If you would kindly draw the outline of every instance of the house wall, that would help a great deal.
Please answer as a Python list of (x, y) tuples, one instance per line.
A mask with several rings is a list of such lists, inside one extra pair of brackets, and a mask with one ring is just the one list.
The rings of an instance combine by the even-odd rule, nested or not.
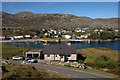
[(68, 60), (77, 60), (77, 54), (71, 54), (71, 57), (68, 57)]
[(61, 59), (59, 55), (57, 53), (57, 58), (55, 54), (55, 60), (60, 60)]
[(61, 61), (63, 61), (64, 63), (65, 59), (65, 57), (64, 55), (62, 59), (61, 57)]
[(57, 58), (56, 55), (52, 54), (50, 54), (50, 58), (49, 56), (48, 58), (46, 53), (44, 56), (45, 61), (46, 60), (52, 60), (61, 61), (65, 61), (65, 56), (63, 56), (62, 60), (61, 58), (57, 53)]
[[(52, 54), (50, 54), (50, 57), (47, 57), (47, 54), (44, 55), (44, 60), (54, 60), (61, 61), (65, 61), (65, 57), (64, 55), (62, 60), (61, 58), (62, 57), (57, 54), (57, 58), (56, 55)], [(77, 60), (77, 54), (71, 54), (71, 57), (67, 57), (69, 61), (70, 60)]]
[(49, 56), (48, 58), (46, 53), (44, 56), (45, 61), (46, 60), (54, 60), (54, 54), (50, 54), (50, 58)]

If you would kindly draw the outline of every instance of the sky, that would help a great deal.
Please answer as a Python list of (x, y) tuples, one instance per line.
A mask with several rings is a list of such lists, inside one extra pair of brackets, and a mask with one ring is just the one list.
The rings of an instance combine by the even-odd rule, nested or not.
[(2, 2), (119, 2), (119, 0), (2, 0)]
[(72, 14), (78, 16), (84, 16), (94, 18), (109, 18), (118, 17), (118, 2), (2, 2), (2, 11), (13, 14), (15, 14), (22, 11), (27, 11), (35, 13), (57, 13)]

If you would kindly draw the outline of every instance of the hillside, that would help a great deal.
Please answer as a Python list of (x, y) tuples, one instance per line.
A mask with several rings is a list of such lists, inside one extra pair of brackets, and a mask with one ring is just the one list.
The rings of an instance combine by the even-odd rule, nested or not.
[(97, 48), (91, 48), (79, 49), (78, 48), (77, 53), (80, 54), (85, 57), (95, 58), (98, 57), (105, 56), (115, 60), (118, 60), (118, 57), (119, 53), (118, 55), (119, 52), (108, 48), (100, 47), (95, 47)]
[(60, 14), (56, 13), (50, 14), (40, 14), (24, 11), (22, 12), (20, 12), (16, 14), (11, 14), (3, 12), (2, 13), (2, 26), (5, 27), (20, 27), (35, 28), (53, 28), (51, 27), (58, 28), (62, 28), (77, 27), (113, 27), (117, 28), (118, 26), (118, 18), (112, 18), (102, 19), (100, 18), (94, 19), (87, 17), (80, 17), (70, 14)]
[(54, 79), (59, 78), (67, 78), (65, 76), (52, 72), (39, 68), (35, 67), (34, 69), (31, 65), (26, 64), (26, 66), (24, 63), (24, 65), (13, 63), (9, 63), (11, 64), (2, 64), (2, 69), (3, 67), (2, 71), (3, 69), (2, 74), (2, 80), (6, 80), (10, 79), (13, 80), (11, 79), (18, 80), (24, 80), (22, 79), (27, 80), (25, 79), (31, 80), (35, 78), (38, 79), (43, 79), (56, 78)]
[(117, 51), (106, 48), (101, 47), (97, 47), (95, 48), (91, 48), (81, 49), (77, 50), (77, 53), (82, 55), (84, 57), (80, 59), (83, 59), (78, 62), (82, 62), (81, 61), (85, 63), (86, 63), (87, 66), (90, 66), (94, 68), (95, 69), (99, 70), (103, 69), (107, 69), (107, 71), (105, 72), (111, 73), (116, 75), (120, 75), (119, 65), (120, 59), (119, 61), (120, 55), (118, 51)]

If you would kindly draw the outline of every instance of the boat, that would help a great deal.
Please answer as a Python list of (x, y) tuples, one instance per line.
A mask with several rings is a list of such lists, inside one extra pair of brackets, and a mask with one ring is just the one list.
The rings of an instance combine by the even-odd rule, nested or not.
[(37, 42), (34, 43), (37, 44)]
[(42, 44), (45, 46), (46, 45), (50, 45), (46, 43)]

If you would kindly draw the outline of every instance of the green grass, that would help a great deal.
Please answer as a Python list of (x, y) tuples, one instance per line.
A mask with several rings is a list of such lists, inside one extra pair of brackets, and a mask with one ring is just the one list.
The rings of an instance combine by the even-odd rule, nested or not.
[(87, 58), (84, 60), (84, 64), (85, 62), (87, 66), (90, 66), (94, 68), (95, 69), (100, 70), (102, 68), (110, 69), (106, 72), (108, 72), (116, 75), (120, 75), (119, 73), (120, 71), (118, 69), (119, 65), (118, 67), (119, 59), (118, 57), (120, 57), (119, 51), (112, 50), (107, 48), (99, 47), (95, 48), (91, 48), (81, 49), (77, 50), (77, 53), (82, 55), (82, 56)]
[(100, 47), (96, 47), (98, 48), (91, 48), (79, 49), (78, 48), (77, 53), (80, 54), (85, 57), (94, 58), (102, 56), (106, 56), (111, 58), (112, 59), (118, 60), (118, 54), (120, 56), (118, 53), (118, 51), (113, 50), (106, 48)]
[(23, 50), (24, 52), (24, 53), (31, 48), (22, 48), (13, 46), (3, 45), (2, 46), (2, 56), (6, 56), (11, 57), (16, 55), (21, 56), (23, 56)]
[(53, 72), (48, 71), (44, 69), (37, 68), (33, 69), (35, 68), (31, 68), (33, 67), (29, 65), (24, 65), (13, 63), (15, 64), (11, 63), (13, 64), (7, 64), (9, 65), (4, 64), (2, 65), (6, 68), (5, 69), (3, 72), (2, 77), (3, 79), (14, 78), (19, 78), (17, 79), (22, 78), (68, 78), (64, 76)]

